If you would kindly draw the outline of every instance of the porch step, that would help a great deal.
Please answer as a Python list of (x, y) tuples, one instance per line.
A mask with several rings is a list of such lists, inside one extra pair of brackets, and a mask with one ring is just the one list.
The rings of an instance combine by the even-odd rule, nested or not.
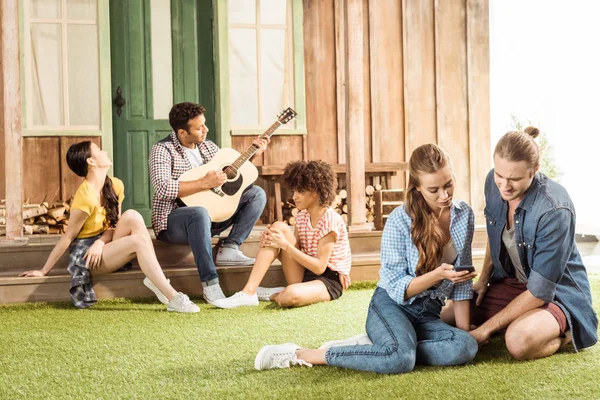
[[(0, 277), (0, 304), (6, 304), (32, 302), (39, 302), (70, 301), (68, 290), (71, 278), (68, 274), (60, 274), (43, 277), (21, 278), (11, 276)], [(94, 282), (94, 289), (99, 299), (108, 299), (118, 297), (154, 297), (153, 293), (143, 285), (144, 274), (135, 266), (132, 270), (95, 277)], [(195, 267), (174, 267), (163, 270), (175, 289), (195, 297), (202, 296), (202, 287), (197, 270)], [(378, 280), (379, 266), (379, 253), (373, 253), (354, 256), (351, 277), (352, 281)], [(241, 290), (249, 277), (252, 266), (240, 267), (217, 267), (220, 283), (225, 292), (233, 292)], [(268, 287), (283, 286), (285, 281), (281, 264), (277, 262), (272, 265), (261, 284)]]

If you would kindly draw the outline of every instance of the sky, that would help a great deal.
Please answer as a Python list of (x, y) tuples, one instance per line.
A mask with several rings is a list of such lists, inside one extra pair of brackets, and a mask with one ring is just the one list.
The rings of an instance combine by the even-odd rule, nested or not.
[(600, 110), (600, 1), (587, 0), (490, 0), (490, 32), (491, 138), (492, 148), (501, 136), (511, 129), (512, 114), (524, 121), (529, 120), (546, 135), (557, 167), (561, 174), (559, 180), (567, 189), (576, 207), (578, 233), (600, 235), (600, 213), (598, 206), (600, 199), (600, 126), (597, 120)]

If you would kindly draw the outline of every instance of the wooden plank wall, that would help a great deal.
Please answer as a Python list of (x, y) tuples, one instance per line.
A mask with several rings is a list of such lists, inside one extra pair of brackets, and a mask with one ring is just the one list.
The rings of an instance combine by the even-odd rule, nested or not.
[[(66, 162), (66, 153), (70, 145), (85, 140), (90, 140), (100, 146), (101, 144), (100, 137), (84, 137), (65, 136), (61, 137), (23, 137), (23, 169), (24, 173), (23, 186), (23, 199), (32, 203), (39, 203), (43, 201), (62, 200), (68, 199), (74, 194), (82, 180), (70, 170)], [(0, 174), (0, 198), (4, 198), (5, 192), (5, 174)]]
[[(445, 148), (452, 158), (457, 179), (456, 197), (471, 203), (480, 218), (483, 210), (483, 184), (485, 175), (491, 166), (490, 150), (489, 89), (489, 0), (363, 0), (365, 33), (363, 66), (365, 87), (364, 126), (366, 162), (406, 161), (413, 149), (424, 143), (433, 142)], [(283, 164), (293, 158), (320, 159), (333, 163), (343, 163), (345, 155), (343, 123), (345, 106), (340, 85), (343, 81), (344, 59), (341, 52), (343, 33), (343, 0), (304, 0), (304, 48), (305, 64), (307, 136), (276, 136), (265, 155), (255, 162), (259, 164)], [(233, 146), (241, 151), (251, 142), (250, 138), (233, 137)], [(393, 179), (394, 187), (405, 187), (404, 175)]]

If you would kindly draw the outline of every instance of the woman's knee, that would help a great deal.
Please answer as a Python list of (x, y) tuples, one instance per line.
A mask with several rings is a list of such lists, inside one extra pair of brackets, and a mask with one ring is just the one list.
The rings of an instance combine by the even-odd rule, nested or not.
[(281, 307), (297, 307), (300, 303), (301, 305), (302, 295), (301, 291), (294, 285), (289, 286), (277, 296), (276, 301)]
[(400, 374), (407, 373), (413, 370), (416, 362), (416, 355), (415, 351), (410, 351), (401, 349), (396, 345), (389, 348), (388, 353), (385, 357), (382, 357), (381, 361), (377, 363), (376, 372), (383, 374)]
[(150, 240), (149, 239), (149, 235), (140, 234), (138, 233), (134, 233), (129, 236), (129, 239), (133, 248), (133, 251), (137, 253), (141, 251), (143, 251), (148, 248), (152, 245)]
[(285, 230), (289, 230), (289, 225), (281, 221), (276, 221), (271, 224), (271, 228), (274, 228), (282, 231), (285, 232)]
[(129, 209), (122, 214), (120, 220), (129, 224), (134, 225), (143, 225), (145, 228), (145, 223), (143, 218), (139, 212), (133, 209)]
[(458, 337), (455, 338), (456, 346), (455, 354), (455, 358), (450, 365), (462, 365), (471, 362), (475, 357), (478, 351), (479, 346), (476, 340), (467, 332), (461, 331)]

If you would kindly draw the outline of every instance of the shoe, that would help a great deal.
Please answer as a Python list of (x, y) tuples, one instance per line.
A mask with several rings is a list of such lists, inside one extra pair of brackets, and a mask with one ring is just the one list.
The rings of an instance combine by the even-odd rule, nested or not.
[(242, 306), (258, 306), (259, 302), (257, 295), (249, 295), (241, 291), (240, 291), (227, 298), (214, 301), (212, 304), (217, 307), (227, 309), (232, 308), (236, 308)]
[[(148, 277), (147, 277), (143, 280), (143, 284), (155, 294), (159, 301), (163, 304), (168, 305), (169, 301), (167, 297), (154, 285)], [(166, 281), (170, 283), (170, 280), (166, 279), (168, 280)]]
[(371, 345), (374, 343), (370, 339), (366, 333), (364, 333), (342, 340), (335, 340), (329, 341), (320, 346), (319, 349), (327, 349), (333, 347), (347, 346), (362, 345)]
[(264, 346), (256, 356), (254, 365), (256, 370), (265, 370), (277, 368), (288, 368), (293, 365), (304, 365), (310, 367), (313, 365), (297, 358), (296, 352), (300, 347), (292, 343), (288, 343), (288, 344)]
[(186, 313), (196, 313), (200, 311), (200, 308), (192, 302), (190, 300), (188, 296), (180, 292), (176, 296), (172, 298), (168, 305), (167, 311), (172, 311)]
[(270, 298), (273, 294), (279, 293), (286, 289), (284, 288), (286, 287), (280, 287), (268, 288), (259, 286), (257, 289), (256, 294), (258, 298), (259, 301), (271, 301)]
[(206, 302), (210, 304), (214, 305), (214, 302), (218, 300), (225, 299), (226, 297), (223, 292), (219, 284), (219, 283), (207, 286), (203, 286), (203, 297)]
[(216, 257), (215, 264), (219, 266), (237, 266), (254, 265), (255, 261), (255, 258), (246, 257), (239, 248), (225, 245), (219, 248), (218, 252)]

